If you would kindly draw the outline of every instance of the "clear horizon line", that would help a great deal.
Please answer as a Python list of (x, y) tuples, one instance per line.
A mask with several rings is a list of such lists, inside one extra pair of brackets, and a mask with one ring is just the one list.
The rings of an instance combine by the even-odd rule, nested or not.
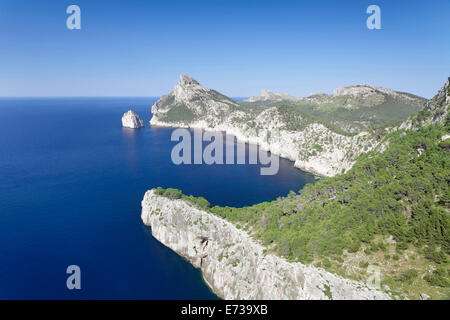
[(115, 98), (157, 98), (162, 97), (158, 95), (152, 96), (134, 96), (130, 95), (130, 96), (126, 95), (120, 96), (101, 96), (103, 95), (95, 96), (87, 95), (85, 96), (81, 95), (77, 96), (71, 95), (49, 95), (35, 96), (32, 95), (28, 96), (0, 96), (0, 98), (106, 98), (108, 97)]
[[(134, 96), (130, 95), (130, 96), (126, 95), (120, 96), (87, 96), (75, 96), (67, 95), (68, 96), (59, 95), (49, 96), (51, 95), (47, 96), (0, 96), (0, 99), (5, 98), (159, 98), (163, 96), (163, 95), (138, 96)], [(248, 98), (251, 96), (229, 96), (232, 98)]]

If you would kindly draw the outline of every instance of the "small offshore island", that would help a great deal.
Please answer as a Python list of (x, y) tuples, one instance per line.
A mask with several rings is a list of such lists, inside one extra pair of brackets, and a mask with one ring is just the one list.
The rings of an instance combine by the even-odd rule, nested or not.
[(435, 97), (429, 100), (407, 93), (365, 85), (336, 89), (332, 95), (320, 94), (302, 98), (266, 91), (239, 104), (216, 91), (202, 87), (197, 81), (183, 74), (174, 90), (153, 105), (151, 125), (196, 128), (228, 132), (241, 141), (256, 144), (271, 152), (294, 161), (297, 168), (327, 177), (302, 189), (300, 194), (292, 192), (286, 197), (244, 208), (212, 207), (206, 199), (183, 195), (180, 190), (159, 188), (147, 191), (142, 202), (141, 219), (150, 227), (155, 238), (185, 258), (202, 271), (204, 280), (217, 295), (226, 299), (392, 299), (448, 299), (450, 238), (449, 202), (450, 156), (449, 122), (450, 89), (449, 78)]
[(144, 127), (144, 123), (140, 117), (134, 111), (130, 110), (128, 112), (124, 113), (121, 120), (122, 122), (122, 126), (126, 128), (136, 129), (139, 128)]

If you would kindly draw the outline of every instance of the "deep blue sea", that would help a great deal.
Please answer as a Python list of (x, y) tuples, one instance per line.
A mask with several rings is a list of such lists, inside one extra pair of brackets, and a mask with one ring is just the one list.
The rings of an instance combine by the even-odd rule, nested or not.
[[(140, 203), (146, 190), (159, 186), (180, 188), (185, 193), (205, 197), (214, 205), (244, 206), (286, 195), (291, 190), (299, 191), (306, 183), (315, 181), (313, 176), (294, 168), (292, 162), (280, 159), (280, 172), (274, 176), (261, 176), (258, 165), (173, 165), (170, 159), (171, 148), (177, 143), (169, 141), (172, 129), (149, 127), (150, 107), (157, 98), (49, 98), (7, 99), (0, 99), (0, 299), (215, 299), (216, 297), (203, 282), (200, 272), (179, 256), (153, 238), (149, 227), (144, 226), (140, 218)], [(135, 130), (121, 128), (121, 115), (132, 107), (146, 122), (146, 128)], [(81, 290), (67, 290), (66, 285), (66, 267), (73, 264), (81, 267)]]

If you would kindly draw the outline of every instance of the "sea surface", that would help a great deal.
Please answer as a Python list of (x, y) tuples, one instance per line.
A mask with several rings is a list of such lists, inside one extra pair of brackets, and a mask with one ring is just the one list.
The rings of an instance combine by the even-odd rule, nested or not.
[[(274, 176), (261, 176), (259, 165), (173, 165), (169, 154), (176, 143), (169, 140), (173, 129), (149, 127), (150, 108), (157, 98), (1, 98), (0, 103), (0, 299), (217, 299), (202, 280), (200, 272), (183, 259), (152, 237), (150, 228), (143, 225), (140, 217), (141, 201), (146, 190), (158, 186), (180, 188), (184, 193), (205, 197), (214, 205), (244, 206), (275, 199), (314, 181), (314, 176), (294, 168), (292, 162), (280, 159), (280, 172)], [(135, 130), (121, 128), (121, 115), (132, 107), (146, 122), (146, 128)], [(81, 290), (68, 290), (66, 286), (66, 270), (69, 265), (78, 265), (81, 269)]]

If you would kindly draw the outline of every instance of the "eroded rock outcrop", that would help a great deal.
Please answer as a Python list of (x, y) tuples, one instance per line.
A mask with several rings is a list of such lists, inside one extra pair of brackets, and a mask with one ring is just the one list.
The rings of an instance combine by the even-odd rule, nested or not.
[(140, 128), (144, 126), (144, 124), (142, 120), (134, 111), (130, 110), (128, 112), (124, 113), (121, 120), (122, 122), (122, 126), (128, 128), (137, 129), (135, 128)]
[(178, 82), (170, 93), (161, 97), (152, 107), (151, 112), (158, 117), (153, 120), (152, 125), (159, 117), (162, 123), (168, 121), (173, 122), (177, 121), (186, 124), (199, 117), (212, 120), (219, 118), (236, 108), (239, 105), (231, 99), (214, 90), (203, 87), (194, 79), (188, 75), (181, 74)]
[(158, 195), (152, 190), (146, 192), (142, 204), (142, 212), (141, 217), (144, 223), (151, 227), (153, 237), (185, 258), (202, 272), (204, 280), (213, 291), (219, 296), (226, 299), (390, 299), (386, 293), (369, 288), (363, 283), (350, 280), (332, 274), (322, 269), (298, 263), (292, 263), (272, 254), (266, 254), (265, 248), (250, 237), (245, 231), (238, 229), (232, 224), (221, 218), (210, 213), (198, 209), (193, 205), (181, 199), (174, 200)]
[(450, 103), (450, 78), (447, 79), (443, 87), (439, 91), (426, 105), (426, 110), (430, 112), (431, 115), (428, 120), (428, 124), (429, 123), (443, 122), (447, 115), (448, 115)]

